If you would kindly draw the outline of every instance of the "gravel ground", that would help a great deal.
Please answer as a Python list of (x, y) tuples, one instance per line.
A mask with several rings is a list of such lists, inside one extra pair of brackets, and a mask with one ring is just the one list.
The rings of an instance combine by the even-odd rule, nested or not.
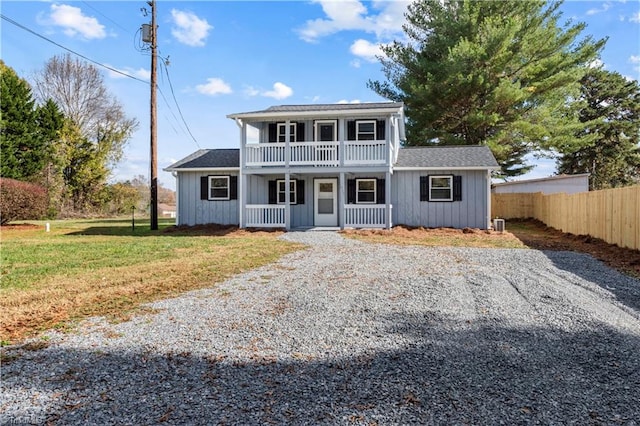
[(48, 333), (48, 347), (34, 350), (36, 340), (24, 346), (4, 348), (6, 356), (15, 358), (2, 366), (1, 424), (93, 424), (98, 425), (215, 424), (640, 424), (640, 281), (621, 275), (586, 255), (567, 252), (543, 252), (532, 250), (410, 247), (375, 245), (348, 240), (334, 233), (293, 233), (282, 238), (309, 244), (311, 248), (285, 256), (278, 262), (237, 276), (217, 286), (149, 305), (157, 311), (116, 325), (97, 318), (81, 323), (74, 334)]

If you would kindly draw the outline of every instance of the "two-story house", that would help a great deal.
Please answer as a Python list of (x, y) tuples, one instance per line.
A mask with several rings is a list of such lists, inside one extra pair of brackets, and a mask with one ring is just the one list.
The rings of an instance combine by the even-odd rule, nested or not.
[(240, 131), (240, 145), (238, 149), (200, 150), (165, 169), (174, 173), (177, 179), (177, 224), (234, 224), (243, 227), (279, 227), (290, 229), (317, 227), (340, 228), (388, 228), (395, 224), (430, 227), (485, 228), (490, 227), (490, 205), (491, 171), (499, 167), (489, 149), (483, 146), (426, 147), (402, 148), (405, 135), (403, 103), (381, 102), (380, 103), (290, 105), (276, 106), (260, 111), (231, 114), (227, 117), (236, 121)]

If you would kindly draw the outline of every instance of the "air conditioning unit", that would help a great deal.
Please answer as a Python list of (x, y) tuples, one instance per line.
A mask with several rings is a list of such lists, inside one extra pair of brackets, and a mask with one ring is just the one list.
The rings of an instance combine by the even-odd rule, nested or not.
[(505, 220), (503, 219), (494, 219), (493, 222), (493, 226), (494, 230), (500, 232), (504, 232), (505, 230)]

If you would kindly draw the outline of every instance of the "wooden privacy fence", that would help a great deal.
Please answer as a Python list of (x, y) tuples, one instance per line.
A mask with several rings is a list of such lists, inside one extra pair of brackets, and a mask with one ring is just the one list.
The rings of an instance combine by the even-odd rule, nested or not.
[(640, 185), (628, 187), (603, 190), (572, 194), (512, 193), (492, 194), (492, 219), (497, 217), (506, 219), (521, 218), (534, 218), (543, 222), (548, 226), (577, 235), (589, 235), (620, 246), (635, 249), (640, 249)]

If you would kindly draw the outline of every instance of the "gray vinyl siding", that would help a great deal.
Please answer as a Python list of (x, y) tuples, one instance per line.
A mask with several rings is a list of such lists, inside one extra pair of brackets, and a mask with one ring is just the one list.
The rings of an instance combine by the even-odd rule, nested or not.
[[(438, 170), (439, 171), (397, 171), (392, 175), (391, 200), (393, 205), (392, 216), (394, 225), (399, 225), (433, 227), (447, 227), (462, 228), (466, 227), (486, 229), (487, 225), (487, 171)], [(429, 175), (451, 175), (462, 176), (462, 201), (446, 202), (436, 202), (420, 201), (420, 177)]]
[(238, 207), (239, 205), (238, 200), (218, 201), (200, 200), (200, 179), (202, 176), (217, 175), (236, 175), (239, 173), (226, 171), (215, 172), (179, 172), (177, 181), (179, 202), (178, 209), (178, 225), (220, 224), (225, 225), (239, 225)]

